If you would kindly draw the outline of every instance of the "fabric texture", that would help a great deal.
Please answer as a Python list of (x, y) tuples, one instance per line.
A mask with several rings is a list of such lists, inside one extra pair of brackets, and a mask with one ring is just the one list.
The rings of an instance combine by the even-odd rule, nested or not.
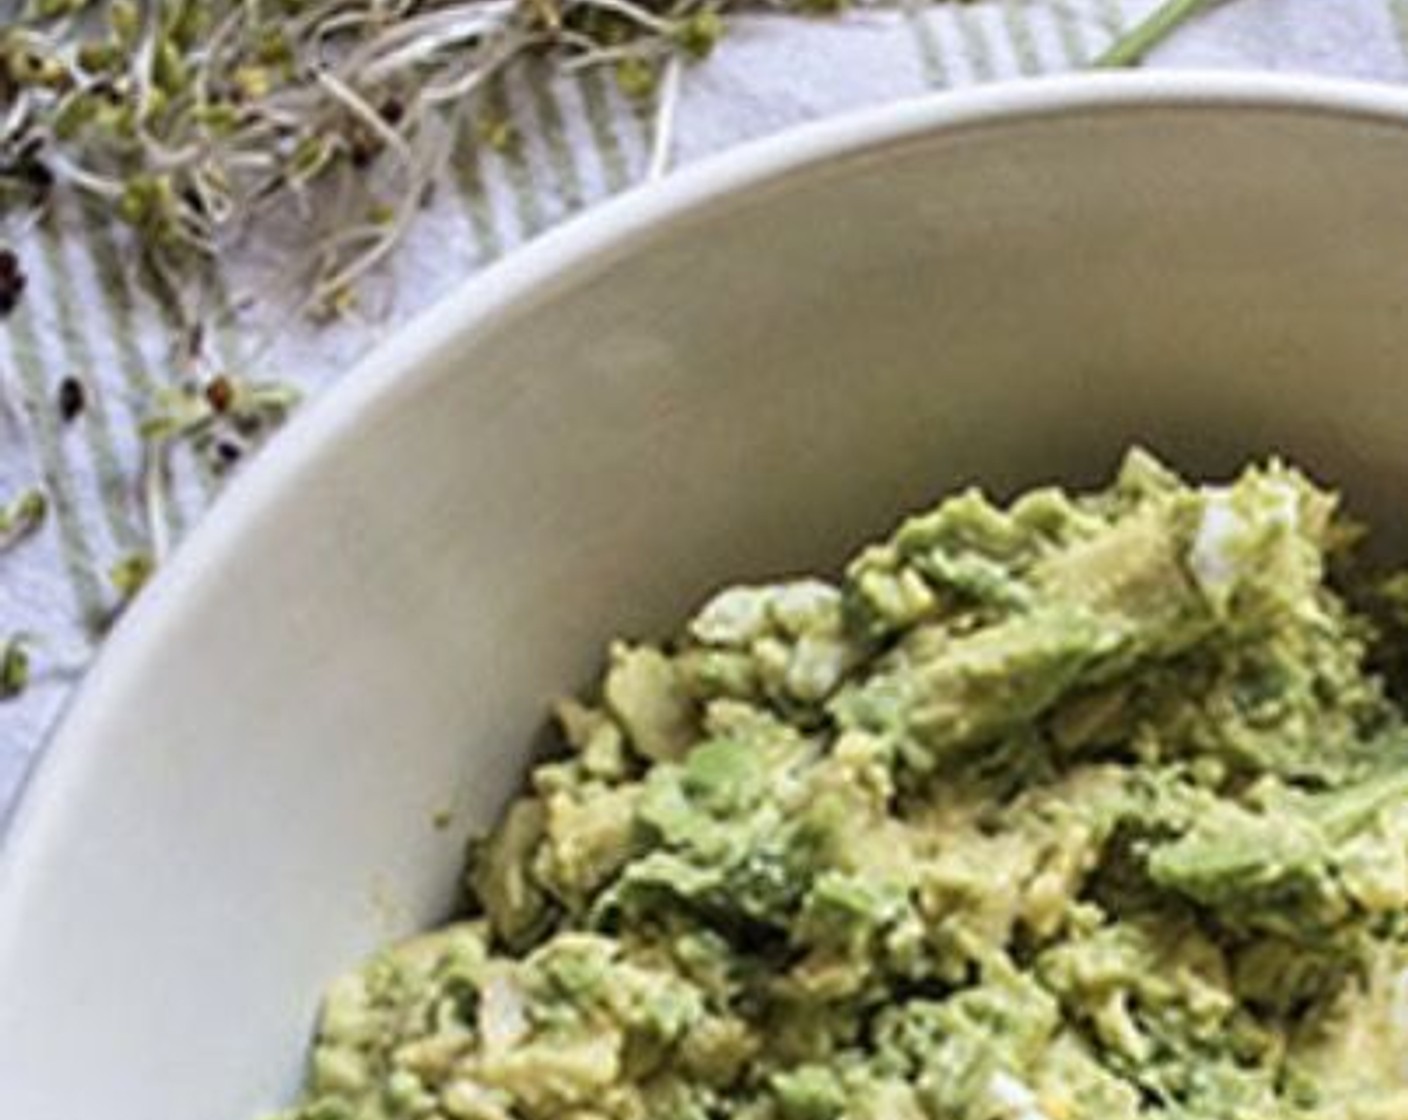
[[(212, 277), (211, 328), (194, 363), (183, 357), (171, 304), (189, 293), (165, 291), (127, 266), (133, 256), (123, 231), (107, 227), (70, 200), (60, 199), (50, 221), (0, 214), (0, 241), (18, 252), (29, 282), (18, 308), (0, 323), (0, 501), (37, 485), (52, 499), (49, 520), (34, 537), (0, 555), (0, 635), (33, 635), (34, 679), (23, 696), (0, 704), (0, 820), (15, 798), (56, 717), (101, 644), (103, 623), (119, 597), (110, 573), (124, 558), (151, 551), (153, 532), (179, 542), (216, 498), (223, 480), (187, 457), (175, 460), (174, 498), (154, 526), (142, 499), (143, 449), (138, 430), (166, 387), (223, 370), (294, 382), (310, 395), (322, 392), (379, 339), (462, 280), (558, 222), (643, 180), (651, 158), (652, 122), (601, 73), (551, 74), (544, 67), (523, 66), (507, 77), (498, 91), (516, 140), (500, 148), (473, 142), (467, 130), (435, 195), (385, 274), (368, 284), (367, 314), (317, 328), (297, 315), (298, 296), (254, 246)], [(999, 79), (1081, 69), (1119, 34), (1158, 5), (1156, 0), (1001, 0), (964, 4), (911, 2), (824, 19), (760, 16), (737, 19), (715, 56), (682, 72), (671, 165), (680, 167), (741, 142), (846, 110)], [(1151, 66), (1295, 71), (1385, 81), (1408, 79), (1408, 0), (1228, 0), (1178, 34), (1148, 61)], [(66, 422), (57, 401), (66, 378), (83, 383), (86, 408)]]

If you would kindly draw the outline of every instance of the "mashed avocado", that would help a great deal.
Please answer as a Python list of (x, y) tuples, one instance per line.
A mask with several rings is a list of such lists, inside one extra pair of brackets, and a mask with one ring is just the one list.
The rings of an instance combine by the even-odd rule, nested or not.
[(1394, 1020), (1408, 914), (1408, 726), (1370, 665), (1380, 636), (1325, 580), (1347, 537), (1330, 496), (1284, 466), (1250, 469), (1231, 486), (1193, 488), (1136, 451), (1107, 491), (1085, 497), (1038, 489), (1004, 509), (969, 491), (912, 520), (856, 558), (838, 583), (806, 580), (722, 591), (669, 643), (613, 645), (603, 685), (590, 703), (565, 702), (558, 714), (568, 751), (532, 772), (530, 789), (472, 854), (467, 920), (385, 951), (328, 993), (303, 1101), (282, 1120), (1398, 1120), (1408, 1116), (1408, 1052)]

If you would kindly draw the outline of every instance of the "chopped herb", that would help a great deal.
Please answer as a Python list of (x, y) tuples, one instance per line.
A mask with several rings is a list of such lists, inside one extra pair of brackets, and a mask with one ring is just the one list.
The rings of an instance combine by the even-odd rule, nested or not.
[(65, 423), (71, 423), (84, 412), (87, 402), (87, 394), (83, 382), (75, 376), (70, 375), (63, 378), (58, 388), (57, 403), (61, 420)]

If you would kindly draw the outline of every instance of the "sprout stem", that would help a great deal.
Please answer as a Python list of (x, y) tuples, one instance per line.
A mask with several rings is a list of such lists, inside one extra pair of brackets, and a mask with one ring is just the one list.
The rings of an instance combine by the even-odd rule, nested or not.
[(1093, 63), (1094, 68), (1105, 69), (1125, 68), (1136, 65), (1184, 24), (1210, 7), (1217, 0), (1169, 0), (1122, 36)]

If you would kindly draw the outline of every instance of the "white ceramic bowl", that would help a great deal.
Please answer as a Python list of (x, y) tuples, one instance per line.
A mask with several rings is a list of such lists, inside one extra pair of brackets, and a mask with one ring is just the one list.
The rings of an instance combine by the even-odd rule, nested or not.
[(1225, 471), (1247, 456), (1282, 450), (1345, 487), (1359, 510), (1386, 526), (1402, 516), (1408, 452), (1408, 96), (1383, 89), (1287, 80), (1154, 76), (1053, 81), (923, 101), (771, 140), (608, 206), (509, 260), (383, 348), (244, 477), (112, 639), (19, 813), (0, 865), (0, 1116), (10, 1120), (247, 1120), (291, 1088), (321, 983), (382, 939), (441, 916), (454, 894), (465, 832), (489, 819), (517, 779), (550, 697), (586, 681), (610, 635), (657, 633), (722, 581), (825, 567), (909, 507), (975, 478), (1002, 492), (1044, 478), (1101, 478), (1130, 440), (1144, 440), (1191, 471)]

